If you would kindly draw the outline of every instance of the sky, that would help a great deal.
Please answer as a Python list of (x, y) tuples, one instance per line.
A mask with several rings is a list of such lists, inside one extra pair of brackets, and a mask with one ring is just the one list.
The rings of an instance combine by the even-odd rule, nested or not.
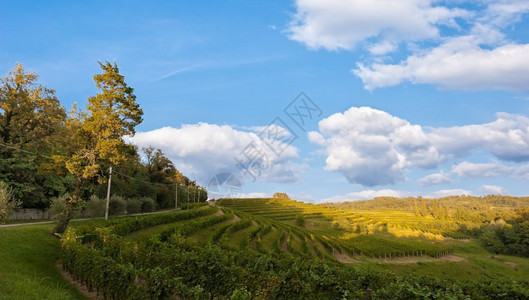
[(141, 147), (153, 146), (162, 149), (180, 171), (210, 190), (210, 196), (269, 196), (276, 192), (286, 192), (294, 199), (316, 203), (322, 202), (369, 199), (378, 196), (414, 196), (439, 197), (451, 195), (528, 195), (529, 165), (529, 0), (438, 1), (422, 0), (175, 1), (0, 1), (0, 74), (7, 74), (17, 62), (40, 75), (40, 82), (55, 91), (67, 109), (75, 102), (83, 106), (97, 91), (92, 76), (100, 72), (98, 61), (116, 62), (144, 111), (144, 121), (127, 141)]

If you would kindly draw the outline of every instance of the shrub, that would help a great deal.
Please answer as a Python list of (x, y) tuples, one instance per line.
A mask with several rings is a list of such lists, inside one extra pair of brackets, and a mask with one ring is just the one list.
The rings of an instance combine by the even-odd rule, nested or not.
[(277, 192), (275, 194), (274, 192), (273, 198), (278, 199), (286, 199), (290, 200), (290, 198), (287, 193)]
[(155, 210), (156, 208), (156, 202), (152, 199), (148, 197), (143, 197), (142, 199), (141, 197), (142, 204), (141, 208), (141, 212), (151, 212)]
[(86, 204), (85, 209), (85, 211), (88, 216), (95, 217), (99, 217), (104, 216), (105, 212), (106, 204), (106, 199), (99, 198), (97, 195), (92, 195), (89, 200)]
[(305, 225), (305, 218), (304, 220), (303, 216), (300, 215), (296, 217), (296, 225), (300, 227), (304, 227)]
[(69, 197), (69, 194), (65, 193), (67, 194), (65, 194), (61, 196), (52, 198), (51, 203), (52, 201), (52, 203), (50, 207), (47, 212), (48, 212), (48, 216), (53, 219), (58, 219), (65, 210), (66, 208), (66, 202)]
[(128, 214), (136, 214), (141, 212), (142, 211), (143, 201), (137, 198), (130, 198), (126, 200), (127, 204), (127, 208), (126, 209)]
[(124, 214), (126, 210), (127, 206), (127, 204), (125, 200), (120, 196), (112, 196), (109, 202), (109, 214), (112, 215)]
[(13, 199), (13, 193), (11, 189), (7, 183), (0, 181), (0, 219), (5, 223), (10, 215), (16, 208), (20, 207), (21, 203), (20, 201)]

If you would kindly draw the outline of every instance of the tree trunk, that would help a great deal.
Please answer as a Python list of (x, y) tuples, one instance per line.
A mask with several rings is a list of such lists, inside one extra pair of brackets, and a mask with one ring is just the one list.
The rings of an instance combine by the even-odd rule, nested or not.
[(82, 191), (82, 187), (85, 180), (79, 179), (77, 185), (75, 192), (70, 197), (67, 201), (64, 213), (61, 216), (57, 224), (51, 233), (52, 235), (64, 233), (70, 221), (75, 215), (75, 213), (78, 207), (80, 195)]

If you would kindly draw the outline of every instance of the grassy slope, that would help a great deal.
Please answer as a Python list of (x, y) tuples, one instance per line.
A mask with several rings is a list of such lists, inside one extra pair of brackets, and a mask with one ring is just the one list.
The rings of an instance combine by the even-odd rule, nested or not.
[[(423, 258), (400, 260), (396, 259), (385, 262), (364, 257), (356, 258), (354, 264), (361, 268), (383, 270), (388, 270), (400, 274), (411, 273), (446, 278), (456, 278), (470, 280), (485, 280), (489, 279), (525, 281), (529, 281), (529, 259), (510, 256), (493, 256), (480, 246), (479, 242), (475, 240), (467, 241), (447, 238), (443, 240), (435, 240), (436, 243), (449, 245), (454, 249), (456, 258), (464, 261), (449, 261), (427, 257)], [(297, 215), (314, 209), (308, 204), (285, 202), (285, 207), (276, 201), (263, 201), (254, 200), (250, 203), (244, 200), (225, 203), (230, 207), (242, 210), (251, 215), (257, 215), (265, 218), (270, 217), (277, 220), (277, 215), (281, 212), (286, 215), (292, 211)], [(357, 220), (374, 220), (381, 219), (385, 222), (389, 221), (398, 224), (409, 223), (422, 225), (432, 222), (440, 222), (432, 218), (417, 218), (411, 213), (395, 211), (354, 210)], [(303, 227), (312, 231), (331, 236), (342, 236), (349, 230), (335, 226), (331, 218), (305, 218), (306, 222)], [(261, 246), (271, 251), (279, 237), (277, 230), (273, 231), (262, 237)], [(301, 250), (303, 242), (292, 236), (291, 246), (297, 251)], [(375, 236), (383, 235), (389, 238), (401, 240), (398, 236), (390, 233), (378, 232)], [(295, 217), (280, 222), (292, 225), (296, 224)], [(434, 244), (434, 240), (419, 239)], [(291, 205), (298, 205), (297, 209)]]
[(59, 240), (49, 234), (54, 224), (46, 224), (20, 227), (0, 228), (0, 299), (84, 299), (79, 293), (62, 278), (55, 265), (59, 255)]
[(454, 241), (455, 255), (466, 260), (457, 262), (440, 260), (432, 260), (422, 261), (419, 258), (417, 262), (399, 263), (398, 259), (392, 262), (387, 263), (381, 262), (375, 262), (371, 260), (361, 260), (357, 265), (362, 268), (381, 270), (388, 270), (398, 274), (406, 274), (411, 273), (419, 275), (426, 275), (448, 279), (456, 279), (476, 281), (485, 280), (504, 280), (529, 281), (527, 274), (529, 274), (529, 259), (520, 257), (499, 255), (493, 256), (479, 245), (479, 241), (472, 240), (468, 242)]

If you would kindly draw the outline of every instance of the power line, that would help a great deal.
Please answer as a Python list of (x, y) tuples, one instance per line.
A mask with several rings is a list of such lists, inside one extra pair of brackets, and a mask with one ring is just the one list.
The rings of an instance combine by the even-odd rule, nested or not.
[[(181, 185), (177, 183), (166, 184), (158, 183), (154, 183), (142, 180), (113, 170), (113, 173), (120, 175), (139, 182), (156, 186), (172, 186), (176, 184)], [(0, 142), (0, 146), (13, 149), (18, 150), (22, 152), (34, 155), (39, 155), (46, 158), (53, 159), (53, 157), (46, 155), (38, 154), (34, 152), (22, 149), (22, 148), (10, 145), (3, 143)], [(105, 169), (106, 169), (103, 163), (98, 164)], [(57, 155), (60, 156), (65, 157), (67, 156), (61, 155)], [(189, 189), (189, 186), (183, 186), (185, 187)]]
[(158, 183), (156, 183), (149, 182), (139, 179), (138, 179), (129, 175), (124, 174), (113, 170), (113, 173), (129, 178), (136, 181), (148, 184), (156, 185), (161, 186), (172, 186), (177, 183), (166, 184)]
[(52, 157), (50, 156), (39, 154), (26, 150), (22, 149), (21, 148), (6, 144), (2, 143), (0, 143), (0, 146), (4, 146), (4, 147), (13, 149), (30, 154), (36, 155), (40, 155), (40, 156), (52, 159)]

